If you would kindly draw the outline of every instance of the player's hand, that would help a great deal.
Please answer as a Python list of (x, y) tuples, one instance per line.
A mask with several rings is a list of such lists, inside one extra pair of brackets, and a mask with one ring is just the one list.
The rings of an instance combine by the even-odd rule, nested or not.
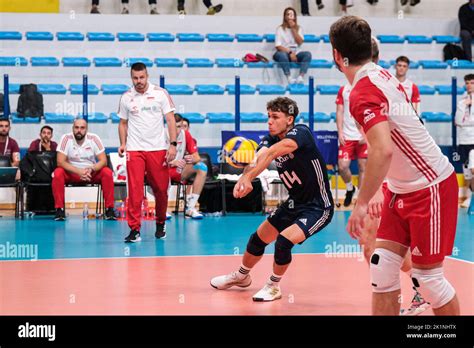
[(167, 162), (169, 163), (175, 159), (177, 151), (175, 146), (170, 146), (167, 152), (166, 157)]
[(80, 177), (81, 181), (86, 181), (86, 182), (91, 180), (91, 173), (90, 168), (85, 168), (80, 170)]
[(185, 160), (187, 164), (192, 164), (193, 162), (193, 156), (188, 154), (189, 155), (185, 155), (184, 157), (184, 161)]
[(235, 185), (234, 187), (233, 194), (235, 198), (242, 198), (244, 197), (253, 190), (253, 187), (251, 182), (246, 175), (242, 175), (241, 177)]
[(291, 61), (296, 63), (297, 61), (297, 57), (296, 53), (292, 52), (290, 55), (290, 57)]
[(349, 234), (352, 238), (356, 239), (360, 238), (362, 230), (364, 227), (364, 218), (366, 217), (368, 208), (367, 204), (361, 204), (357, 202), (354, 208), (348, 221), (348, 224), (346, 229)]
[(289, 27), (292, 29), (296, 27), (296, 21), (293, 19), (288, 19), (287, 22)]
[(368, 213), (371, 218), (380, 218), (381, 216), (382, 209), (384, 200), (384, 196), (381, 187), (370, 201), (368, 205)]
[(339, 140), (339, 144), (343, 146), (345, 145), (345, 140), (343, 135), (342, 134), (338, 136)]
[(186, 165), (186, 161), (183, 159), (179, 159), (181, 160), (174, 160), (172, 163), (178, 168), (183, 169)]
[(119, 157), (123, 157), (126, 149), (126, 145), (121, 145), (118, 150)]

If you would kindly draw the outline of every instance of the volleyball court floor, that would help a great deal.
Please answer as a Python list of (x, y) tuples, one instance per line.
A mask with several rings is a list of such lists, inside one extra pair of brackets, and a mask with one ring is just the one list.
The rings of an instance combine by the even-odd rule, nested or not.
[[(226, 274), (238, 268), (250, 234), (254, 232), (265, 217), (261, 215), (233, 214), (223, 217), (208, 217), (200, 221), (174, 217), (167, 225), (167, 238), (163, 241), (154, 239), (154, 221), (145, 221), (142, 230), (142, 243), (126, 244), (122, 241), (129, 231), (125, 221), (83, 220), (79, 217), (70, 217), (64, 222), (55, 222), (49, 217), (37, 217), (21, 220), (6, 217), (0, 218), (0, 315), (370, 315), (371, 293), (368, 267), (354, 241), (346, 233), (345, 228), (350, 211), (337, 211), (328, 227), (294, 249), (293, 261), (281, 283), (283, 299), (267, 303), (252, 302), (252, 295), (260, 289), (271, 274), (274, 245), (267, 246), (265, 258), (252, 270), (252, 285), (244, 289), (215, 290), (208, 283), (213, 276)], [(462, 315), (474, 315), (474, 216), (468, 216), (465, 209), (460, 209), (454, 254), (445, 261), (445, 273), (456, 289), (460, 300)], [(402, 273), (402, 307), (408, 307), (413, 293), (409, 277)]]

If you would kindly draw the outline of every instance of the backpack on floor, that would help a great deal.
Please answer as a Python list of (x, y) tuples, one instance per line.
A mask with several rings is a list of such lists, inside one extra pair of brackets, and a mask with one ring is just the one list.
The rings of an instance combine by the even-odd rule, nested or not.
[(41, 117), (44, 113), (43, 98), (42, 94), (38, 92), (36, 84), (25, 84), (20, 86), (20, 95), (18, 100), (17, 111), (19, 117)]

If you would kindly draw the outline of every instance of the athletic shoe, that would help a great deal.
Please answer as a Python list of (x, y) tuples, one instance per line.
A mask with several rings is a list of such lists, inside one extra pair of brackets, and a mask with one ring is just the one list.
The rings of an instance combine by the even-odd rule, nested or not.
[(188, 210), (185, 212), (185, 216), (193, 219), (197, 219), (198, 220), (203, 219), (203, 214), (199, 212), (195, 209), (191, 209), (193, 210)]
[(91, 12), (89, 13), (94, 14), (100, 14), (99, 10), (97, 5), (92, 5)]
[(159, 11), (158, 13), (157, 9), (154, 8), (150, 10), (150, 14), (153, 15), (159, 15)]
[(289, 77), (288, 78), (288, 82), (290, 85), (297, 84), (297, 79)]
[(262, 289), (253, 296), (253, 301), (260, 302), (275, 301), (273, 300), (281, 299), (282, 296), (281, 291), (279, 286), (274, 284), (275, 283), (268, 281)]
[(172, 215), (170, 213), (166, 212), (166, 220), (170, 220), (172, 217)]
[(298, 76), (296, 80), (296, 83), (299, 84), (304, 84), (304, 78), (302, 76)]
[(123, 8), (121, 14), (129, 14), (129, 12), (128, 8), (124, 7)]
[(227, 275), (218, 276), (211, 279), (210, 284), (214, 289), (224, 290), (234, 286), (245, 288), (251, 285), (252, 282), (250, 274), (244, 275), (240, 274), (237, 270)]
[(207, 16), (208, 15), (214, 15), (222, 10), (223, 6), (222, 4), (217, 4), (219, 5), (212, 6), (208, 8)]
[(353, 189), (351, 191), (347, 190), (343, 205), (345, 206), (343, 207), (347, 207), (351, 205), (353, 196), (355, 192), (355, 187), (353, 187)]
[(318, 9), (318, 10), (322, 10), (324, 8), (324, 4), (320, 3), (322, 4), (317, 5)]
[(186, 15), (186, 14), (185, 10), (179, 10), (178, 13), (178, 15), (181, 15), (179, 16), (184, 15), (182, 16)]
[(401, 5), (403, 6), (407, 5), (408, 1), (409, 0), (401, 0)]
[(54, 220), (57, 221), (64, 221), (66, 217), (64, 208), (57, 208)]
[(111, 207), (106, 209), (105, 214), (104, 216), (105, 220), (116, 220), (117, 218), (116, 219), (114, 208)]
[(411, 0), (410, 5), (411, 6), (416, 6), (419, 2), (420, 4), (420, 0)]
[(471, 201), (471, 197), (470, 197), (468, 198), (467, 198), (462, 202), (460, 206), (462, 207), (460, 208), (469, 208)]
[(156, 228), (155, 237), (158, 239), (165, 239), (166, 237), (166, 224), (164, 223), (156, 223)]
[(424, 300), (420, 293), (416, 291), (411, 303), (410, 307), (406, 310), (402, 309), (400, 312), (400, 315), (405, 316), (416, 316), (420, 314), (430, 307), (430, 304)]
[(131, 230), (129, 235), (125, 238), (125, 243), (133, 243), (141, 241), (140, 232), (136, 230)]

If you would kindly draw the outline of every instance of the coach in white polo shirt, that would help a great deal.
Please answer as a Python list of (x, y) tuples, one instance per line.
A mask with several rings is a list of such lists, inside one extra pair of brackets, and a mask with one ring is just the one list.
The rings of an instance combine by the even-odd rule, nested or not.
[(114, 191), (113, 174), (111, 169), (107, 167), (107, 160), (104, 147), (100, 138), (96, 135), (88, 132), (87, 122), (83, 119), (76, 119), (73, 124), (72, 131), (74, 132), (63, 135), (59, 143), (57, 150), (57, 167), (53, 173), (52, 188), (55, 204), (56, 212), (55, 221), (65, 220), (64, 202), (65, 188), (65, 184), (74, 183), (100, 183), (103, 191), (106, 210), (105, 217), (108, 220), (115, 220), (114, 209)]
[[(118, 115), (121, 119), (119, 125), (119, 132), (120, 140), (119, 155), (123, 156), (126, 150), (128, 189), (128, 201), (127, 220), (131, 230), (129, 235), (125, 238), (125, 242), (140, 242), (141, 214), (141, 207), (144, 194), (144, 180), (145, 174), (155, 196), (156, 226), (155, 238), (166, 238), (165, 227), (169, 179), (168, 163), (176, 158), (177, 134), (174, 114), (175, 108), (173, 102), (166, 90), (148, 82), (148, 73), (146, 67), (143, 63), (134, 63), (131, 68), (131, 77), (134, 87), (123, 94), (120, 100)], [(167, 122), (170, 140), (168, 145), (164, 122), (165, 117)]]

